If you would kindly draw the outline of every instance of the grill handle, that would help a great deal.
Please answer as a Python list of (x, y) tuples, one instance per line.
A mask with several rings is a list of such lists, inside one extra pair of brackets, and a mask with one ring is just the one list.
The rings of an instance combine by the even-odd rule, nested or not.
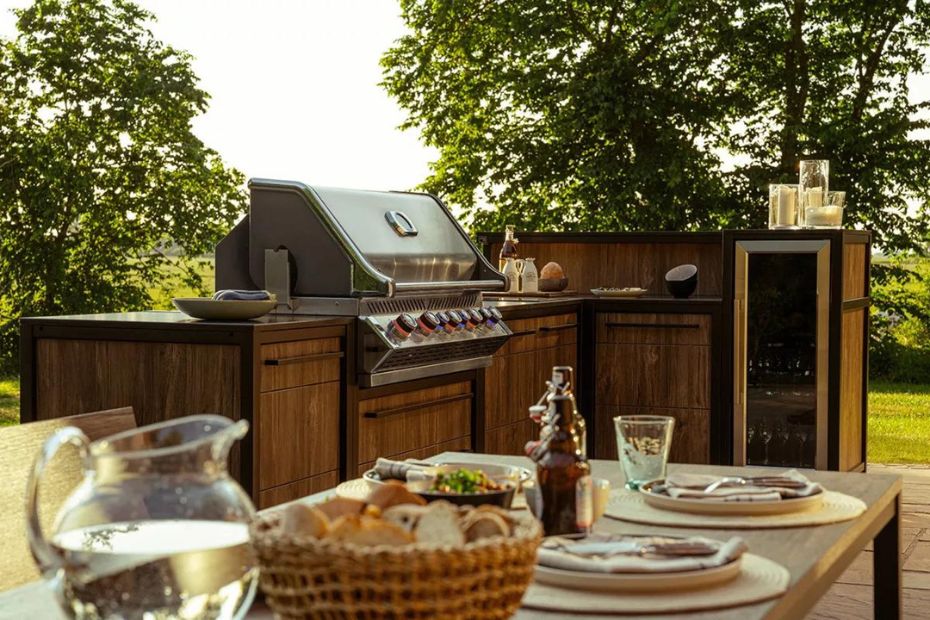
[(395, 291), (399, 293), (414, 293), (422, 291), (456, 291), (479, 290), (483, 291), (492, 290), (500, 290), (504, 288), (504, 282), (497, 280), (474, 280), (472, 281), (447, 281), (425, 282), (399, 282), (394, 285)]
[(380, 419), (438, 405), (473, 399), (473, 393), (466, 393), (439, 398), (431, 401), (405, 405), (394, 408), (364, 413), (363, 417), (370, 419)]
[(552, 326), (541, 326), (538, 328), (540, 332), (552, 332), (576, 328), (578, 326), (577, 323), (570, 323), (566, 324)]

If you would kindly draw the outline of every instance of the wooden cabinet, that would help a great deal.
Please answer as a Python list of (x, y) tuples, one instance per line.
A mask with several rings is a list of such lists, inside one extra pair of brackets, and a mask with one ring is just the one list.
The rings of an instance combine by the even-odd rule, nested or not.
[(596, 340), (596, 373), (595, 454), (597, 458), (617, 458), (613, 417), (620, 415), (666, 415), (677, 419), (670, 459), (674, 462), (710, 463), (711, 373), (711, 323), (708, 315), (689, 314), (602, 313), (597, 315)]
[(358, 423), (356, 470), (359, 474), (372, 467), (379, 456), (399, 460), (410, 458), (422, 459), (449, 450), (470, 450), (472, 445), (471, 424), (473, 412), (473, 382), (466, 380), (433, 387), (396, 391), (404, 385), (392, 386), (394, 393), (366, 398), (361, 392), (356, 414)]
[(523, 455), (525, 442), (537, 438), (538, 428), (528, 418), (528, 407), (536, 402), (545, 388), (545, 381), (551, 376), (551, 368), (556, 365), (568, 365), (577, 368), (578, 319), (576, 313), (561, 313), (552, 315), (515, 319), (504, 319), (515, 335), (494, 357), (492, 366), (483, 370), (484, 392), (483, 408), (484, 422), (484, 451), (488, 453)]
[(269, 317), (255, 322), (192, 322), (179, 313), (147, 312), (139, 313), (23, 320), (22, 421), (60, 417), (88, 411), (133, 406), (138, 426), (197, 413), (212, 413), (250, 421), (251, 427), (247, 437), (233, 446), (228, 467), (261, 509), (333, 486), (340, 478), (346, 319), (317, 319), (306, 317)]

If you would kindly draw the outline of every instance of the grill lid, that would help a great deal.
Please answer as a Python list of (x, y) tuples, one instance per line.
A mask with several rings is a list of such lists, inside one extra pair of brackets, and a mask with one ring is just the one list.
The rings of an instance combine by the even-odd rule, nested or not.
[(363, 191), (309, 186), (299, 182), (262, 179), (252, 179), (249, 183), (251, 194), (250, 214), (217, 246), (217, 285), (226, 288), (267, 288), (265, 277), (272, 260), (280, 265), (281, 259), (268, 257), (276, 250), (287, 250), (291, 295), (302, 297), (387, 296), (503, 289), (505, 280), (480, 253), (442, 202), (432, 195), (419, 193)]

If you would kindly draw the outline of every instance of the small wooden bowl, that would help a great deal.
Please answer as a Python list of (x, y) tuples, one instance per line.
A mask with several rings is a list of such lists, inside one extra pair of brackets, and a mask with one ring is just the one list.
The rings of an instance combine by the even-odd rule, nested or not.
[(565, 290), (568, 285), (568, 278), (562, 277), (564, 278), (545, 278), (547, 279), (540, 278), (538, 281), (538, 289), (542, 292), (559, 292)]

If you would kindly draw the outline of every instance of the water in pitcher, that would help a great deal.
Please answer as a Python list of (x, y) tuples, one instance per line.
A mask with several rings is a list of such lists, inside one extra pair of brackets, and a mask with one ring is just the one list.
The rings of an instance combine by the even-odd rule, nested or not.
[(56, 536), (52, 543), (69, 558), (60, 574), (58, 589), (66, 607), (77, 618), (97, 619), (112, 618), (166, 620), (223, 619), (240, 617), (252, 600), (258, 573), (249, 543), (249, 533), (247, 524), (219, 521), (166, 520), (113, 523), (66, 531)]

